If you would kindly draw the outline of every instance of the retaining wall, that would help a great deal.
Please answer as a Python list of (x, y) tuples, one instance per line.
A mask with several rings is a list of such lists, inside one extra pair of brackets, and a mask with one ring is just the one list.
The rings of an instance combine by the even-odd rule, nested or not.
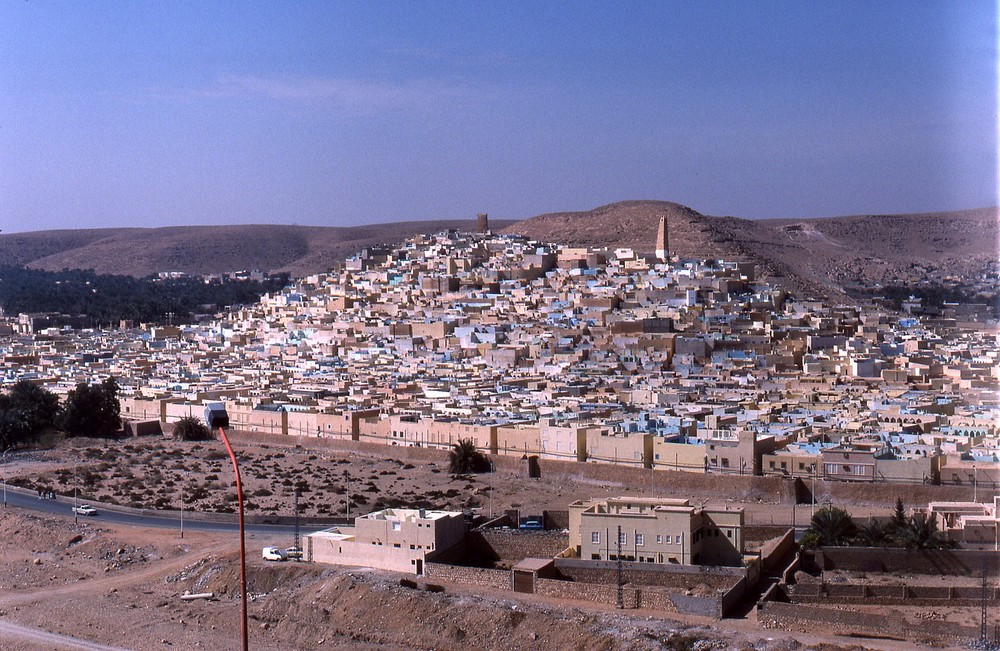
[(979, 638), (979, 629), (946, 622), (921, 622), (915, 623), (903, 622), (901, 617), (885, 616), (873, 617), (871, 613), (773, 601), (758, 603), (757, 619), (763, 627), (793, 630), (820, 625), (836, 634), (843, 633), (866, 633), (871, 635), (911, 639), (968, 642)]

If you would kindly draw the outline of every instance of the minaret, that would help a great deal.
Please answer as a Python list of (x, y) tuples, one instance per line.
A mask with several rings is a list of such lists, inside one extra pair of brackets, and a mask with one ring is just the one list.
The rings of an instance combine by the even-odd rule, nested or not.
[(665, 262), (669, 260), (668, 229), (666, 215), (660, 217), (656, 239), (655, 250), (655, 255), (658, 260)]
[(478, 213), (477, 216), (477, 234), (485, 234), (489, 232), (488, 215), (485, 213)]

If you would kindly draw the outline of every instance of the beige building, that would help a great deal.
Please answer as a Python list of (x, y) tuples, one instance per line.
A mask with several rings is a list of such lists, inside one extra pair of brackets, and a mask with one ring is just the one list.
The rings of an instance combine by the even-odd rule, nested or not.
[(1000, 496), (994, 496), (992, 503), (966, 502), (933, 502), (928, 504), (928, 514), (935, 515), (938, 528), (953, 542), (965, 545), (991, 546), (996, 550), (1000, 550)]
[(690, 565), (741, 565), (743, 554), (742, 530), (744, 515), (743, 509), (710, 509), (691, 506), (686, 499), (619, 497), (600, 500), (576, 501), (569, 506), (570, 546), (582, 560), (619, 560), (652, 563), (674, 563)]
[(406, 573), (423, 574), (424, 563), (461, 542), (466, 534), (466, 523), (462, 512), (434, 511), (419, 509), (387, 509), (356, 518), (354, 527), (336, 527), (304, 536), (304, 552), (307, 560), (324, 563), (370, 567)]

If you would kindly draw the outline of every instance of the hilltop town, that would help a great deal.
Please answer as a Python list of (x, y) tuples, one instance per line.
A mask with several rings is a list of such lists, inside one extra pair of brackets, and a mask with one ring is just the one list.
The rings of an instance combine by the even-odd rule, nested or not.
[[(283, 512), (293, 489), (312, 491), (304, 516), (337, 516), (335, 527), (306, 535), (297, 553), (313, 563), (369, 567), (490, 593), (507, 591), (685, 616), (726, 618), (757, 602), (759, 625), (790, 629), (805, 625), (949, 641), (971, 638), (975, 562), (997, 544), (1000, 350), (991, 309), (949, 302), (934, 310), (909, 297), (898, 312), (879, 301), (856, 304), (798, 297), (770, 280), (761, 280), (752, 262), (680, 257), (671, 250), (670, 221), (662, 215), (648, 255), (628, 247), (568, 246), (492, 230), (482, 214), (473, 233), (452, 229), (413, 236), (398, 245), (369, 246), (345, 261), (202, 323), (87, 329), (59, 314), (23, 314), (4, 320), (2, 365), (5, 384), (27, 379), (63, 397), (80, 384), (117, 379), (124, 435), (157, 441), (187, 419), (222, 410), (250, 468), (248, 514), (266, 522)], [(57, 454), (39, 453), (20, 464), (19, 486), (41, 491), (83, 481), (89, 498), (120, 507), (170, 509), (233, 512), (218, 495), (219, 456), (198, 447), (185, 450), (128, 442), (114, 454), (97, 446), (77, 448), (71, 473)], [(856, 515), (884, 515), (901, 494), (916, 525), (930, 521), (934, 544), (968, 547), (941, 576), (891, 551), (824, 549), (813, 556), (801, 555), (798, 543), (809, 515), (837, 506), (864, 505)], [(442, 474), (446, 453), (462, 443), (488, 458), (488, 480)], [(897, 624), (873, 624), (860, 612), (815, 608), (809, 604), (858, 604), (858, 599), (910, 608)], [(924, 602), (956, 609), (959, 627), (916, 622)], [(876, 582), (849, 573), (870, 567), (874, 557), (887, 578)], [(400, 579), (406, 589), (444, 590), (439, 584)], [(129, 454), (143, 459), (144, 469), (127, 469)], [(267, 547), (265, 560), (282, 560), (284, 552)]]
[[(376, 442), (391, 446), (446, 447), (468, 437), (489, 454), (617, 464), (700, 473), (770, 474), (858, 481), (963, 484), (996, 482), (998, 365), (995, 327), (958, 304), (931, 319), (891, 313), (874, 305), (854, 306), (793, 299), (778, 286), (756, 282), (753, 265), (719, 260), (681, 260), (669, 255), (666, 233), (653, 257), (627, 249), (573, 248), (491, 233), (486, 226), (477, 233), (445, 232), (414, 237), (397, 247), (368, 247), (330, 273), (313, 275), (220, 319), (202, 325), (90, 330), (64, 329), (45, 315), (25, 315), (8, 322), (3, 364), (6, 379), (31, 378), (62, 394), (79, 382), (114, 376), (122, 387), (122, 416), (140, 426), (149, 421), (166, 425), (184, 416), (199, 415), (204, 402), (224, 402), (236, 430)], [(916, 313), (919, 300), (903, 307)]]

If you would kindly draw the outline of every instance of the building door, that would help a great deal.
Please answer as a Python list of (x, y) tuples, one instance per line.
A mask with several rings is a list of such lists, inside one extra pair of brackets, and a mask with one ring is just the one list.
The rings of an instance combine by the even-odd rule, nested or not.
[(416, 575), (418, 576), (422, 576), (423, 574), (423, 559), (416, 559)]
[(513, 591), (531, 594), (534, 594), (534, 576), (532, 571), (521, 571), (513, 570)]

